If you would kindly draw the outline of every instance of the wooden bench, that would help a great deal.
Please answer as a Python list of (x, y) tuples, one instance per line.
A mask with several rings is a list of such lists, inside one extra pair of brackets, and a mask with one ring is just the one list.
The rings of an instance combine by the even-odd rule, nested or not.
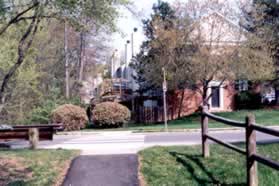
[(1, 129), (0, 132), (0, 141), (13, 140), (18, 139), (25, 140), (29, 140), (29, 136), (28, 133), (30, 129), (34, 128), (38, 129), (39, 133), (39, 140), (53, 140), (53, 135), (57, 130), (61, 130), (63, 128), (61, 124), (53, 124), (51, 125), (36, 125), (16, 126), (12, 126), (12, 129)]

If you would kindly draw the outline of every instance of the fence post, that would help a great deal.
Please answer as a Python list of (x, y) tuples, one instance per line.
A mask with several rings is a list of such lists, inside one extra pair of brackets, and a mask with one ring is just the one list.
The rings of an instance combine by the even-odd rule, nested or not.
[(202, 143), (202, 149), (203, 157), (209, 157), (210, 155), (210, 151), (209, 146), (208, 139), (206, 135), (208, 134), (208, 117), (204, 115), (205, 114), (203, 113), (208, 111), (208, 106), (202, 106), (201, 123), (201, 131), (202, 137), (201, 135)]
[(252, 155), (255, 154), (256, 154), (256, 131), (252, 129), (252, 124), (255, 124), (255, 116), (251, 114), (246, 117), (246, 152), (247, 170), (247, 185), (250, 186), (258, 186), (257, 164)]
[(28, 131), (28, 138), (30, 145), (30, 149), (37, 149), (38, 144), (39, 140), (39, 129), (37, 128), (30, 128)]

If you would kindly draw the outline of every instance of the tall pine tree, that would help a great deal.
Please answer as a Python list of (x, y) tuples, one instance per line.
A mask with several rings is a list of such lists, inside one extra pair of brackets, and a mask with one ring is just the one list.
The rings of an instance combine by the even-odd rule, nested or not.
[(152, 47), (152, 43), (156, 38), (155, 33), (156, 21), (162, 21), (164, 25), (164, 29), (166, 30), (170, 29), (173, 25), (174, 20), (176, 19), (175, 15), (175, 11), (170, 7), (169, 3), (158, 0), (157, 4), (153, 4), (153, 13), (150, 19), (143, 20), (143, 27), (145, 35), (147, 39), (142, 43), (141, 50), (133, 61), (132, 66), (135, 71), (137, 75), (134, 77), (139, 85), (139, 92), (141, 93), (158, 89), (160, 87), (158, 82), (162, 82), (162, 78), (160, 73), (154, 74), (158, 78), (148, 78), (149, 74), (148, 68), (150, 70), (152, 70), (148, 67), (152, 66), (154, 70), (156, 65), (156, 61), (155, 57), (160, 51)]
[(271, 53), (272, 58), (273, 58), (276, 70), (276, 78), (271, 81), (272, 84), (276, 90), (276, 94), (277, 104), (279, 103), (279, 33), (279, 3), (276, 2), (276, 0), (254, 0), (251, 10), (245, 12), (245, 16), (246, 20), (244, 26), (250, 33), (254, 34), (254, 36), (260, 38), (269, 49)]

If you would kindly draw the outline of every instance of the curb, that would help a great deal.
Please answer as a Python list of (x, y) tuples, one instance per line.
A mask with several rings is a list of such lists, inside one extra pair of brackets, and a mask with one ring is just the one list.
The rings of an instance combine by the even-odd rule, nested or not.
[[(200, 129), (169, 129), (168, 132), (199, 132), (202, 130)], [(236, 127), (229, 127), (227, 128), (209, 128), (210, 131), (225, 131), (238, 130), (242, 130)], [(160, 131), (156, 130), (136, 130), (132, 132), (135, 133), (154, 133), (152, 132), (157, 133), (165, 133), (165, 131), (163, 130), (158, 130)]]
[[(242, 128), (236, 127), (229, 127), (225, 128), (208, 128), (209, 131), (214, 132), (231, 131), (246, 131)], [(168, 132), (201, 132), (201, 129), (169, 129)], [(150, 130), (151, 131), (146, 130), (142, 131), (138, 130), (139, 131), (133, 131), (133, 133), (166, 133), (165, 131), (161, 130), (162, 131)], [(264, 127), (271, 128), (277, 130), (279, 130), (279, 126), (266, 126)]]

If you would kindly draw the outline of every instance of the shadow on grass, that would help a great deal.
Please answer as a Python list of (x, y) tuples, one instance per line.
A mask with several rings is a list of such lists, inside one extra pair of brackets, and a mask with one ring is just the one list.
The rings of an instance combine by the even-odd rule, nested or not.
[(278, 144), (279, 143), (279, 139), (274, 139), (270, 140), (266, 140), (258, 141), (257, 144), (261, 145), (265, 145), (270, 144), (270, 145), (274, 144)]
[[(216, 179), (214, 176), (206, 167), (200, 160), (203, 157), (200, 155), (191, 155), (175, 152), (171, 151), (173, 152), (169, 152), (170, 154), (171, 155), (176, 158), (176, 161), (184, 166), (188, 171), (191, 175), (194, 180), (200, 185), (209, 185), (228, 186), (244, 186), (247, 184), (243, 183), (228, 184)], [(205, 178), (195, 173), (195, 169), (192, 164), (196, 164), (208, 179)], [(183, 158), (179, 156), (183, 156), (185, 158)]]

